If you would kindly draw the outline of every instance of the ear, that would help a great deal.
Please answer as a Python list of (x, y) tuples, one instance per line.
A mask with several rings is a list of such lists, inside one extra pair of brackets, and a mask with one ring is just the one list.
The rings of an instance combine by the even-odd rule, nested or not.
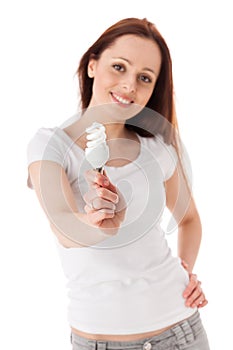
[(95, 74), (95, 71), (97, 62), (96, 60), (92, 58), (91, 60), (90, 58), (87, 69), (88, 77), (90, 78), (94, 78)]

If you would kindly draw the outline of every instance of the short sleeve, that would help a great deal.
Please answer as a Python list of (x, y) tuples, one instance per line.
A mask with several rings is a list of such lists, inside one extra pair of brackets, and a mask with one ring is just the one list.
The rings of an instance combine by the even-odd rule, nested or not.
[(159, 162), (161, 169), (163, 173), (164, 181), (167, 181), (173, 174), (177, 166), (178, 157), (177, 152), (174, 146), (173, 145), (169, 145), (164, 142), (162, 137), (158, 136), (156, 138), (156, 142), (159, 149)]
[[(59, 137), (56, 131), (56, 128), (40, 128), (29, 142), (27, 148), (27, 161), (28, 167), (32, 163), (39, 160), (49, 160), (57, 163), (64, 167), (64, 164), (67, 151), (67, 146)], [(28, 175), (27, 184), (29, 188), (33, 188), (29, 174)]]
[(178, 160), (179, 161), (179, 165), (183, 167), (182, 168), (186, 177), (186, 179), (191, 186), (192, 180), (192, 168), (190, 159), (187, 151), (185, 145), (181, 142), (183, 141), (179, 140), (179, 156), (178, 158), (177, 150), (173, 145), (169, 145), (164, 142), (163, 138), (160, 135), (156, 137), (156, 142), (158, 149), (159, 159), (159, 163), (163, 173), (164, 179), (164, 181), (166, 181), (170, 178), (171, 178), (177, 168), (178, 164)]
[(177, 166), (177, 162), (178, 158), (177, 153), (174, 147), (175, 146), (170, 145), (168, 146), (167, 147), (167, 157), (166, 166), (165, 177), (165, 181), (167, 181), (173, 174)]

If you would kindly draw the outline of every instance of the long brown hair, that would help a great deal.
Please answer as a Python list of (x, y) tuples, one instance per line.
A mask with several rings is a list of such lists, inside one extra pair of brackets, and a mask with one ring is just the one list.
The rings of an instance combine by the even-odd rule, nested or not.
[(92, 92), (93, 78), (89, 78), (87, 73), (89, 60), (93, 57), (98, 60), (104, 50), (114, 43), (116, 39), (124, 35), (130, 34), (149, 39), (155, 42), (160, 48), (162, 60), (159, 75), (153, 92), (144, 110), (135, 116), (127, 120), (125, 127), (132, 130), (145, 137), (153, 137), (157, 134), (161, 134), (166, 144), (171, 144), (176, 148), (180, 165), (181, 157), (180, 153), (181, 147), (178, 134), (179, 133), (175, 107), (172, 68), (172, 62), (169, 49), (164, 39), (154, 24), (150, 22), (145, 18), (141, 19), (135, 18), (127, 18), (121, 20), (109, 27), (85, 53), (82, 57), (77, 72), (79, 82), (81, 101), (81, 107), (83, 110), (87, 108), (91, 100)]
[[(82, 57), (77, 72), (79, 81), (81, 100), (81, 108), (83, 109), (87, 108), (91, 99), (92, 93), (93, 78), (89, 78), (87, 72), (88, 63), (91, 57), (99, 58), (103, 51), (109, 47), (119, 37), (127, 34), (131, 34), (146, 38), (156, 42), (159, 47), (161, 52), (162, 60), (160, 71), (154, 90), (146, 106), (147, 108), (152, 110), (164, 117), (173, 127), (177, 128), (177, 121), (174, 106), (174, 104), (172, 70), (172, 63), (169, 50), (165, 41), (153, 23), (150, 22), (146, 19), (130, 18), (126, 18), (114, 24), (106, 30), (90, 48), (86, 52)], [(145, 122), (145, 116), (144, 114), (143, 119), (145, 125), (140, 128), (135, 125), (134, 117), (127, 121), (126, 127), (132, 129), (137, 128), (136, 132), (146, 137), (155, 136), (147, 130), (153, 131), (150, 124), (147, 126)], [(169, 141), (169, 135), (165, 135), (165, 141)]]

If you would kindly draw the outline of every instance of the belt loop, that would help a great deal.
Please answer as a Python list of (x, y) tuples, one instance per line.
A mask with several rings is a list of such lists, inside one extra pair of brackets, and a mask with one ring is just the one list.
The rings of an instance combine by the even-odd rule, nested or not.
[(194, 341), (194, 335), (191, 324), (190, 324), (188, 320), (184, 321), (181, 325), (182, 329), (183, 329), (184, 333), (187, 343)]
[(96, 350), (97, 348), (97, 341), (95, 340), (88, 340), (88, 349), (92, 350)]
[(97, 346), (96, 350), (106, 350), (107, 346), (107, 343), (102, 341), (97, 341)]
[(177, 341), (178, 341), (179, 345), (185, 345), (193, 341), (194, 341), (194, 336), (193, 331), (191, 326), (187, 320), (185, 320), (185, 321), (178, 325), (172, 328), (172, 331), (175, 333)]
[(179, 345), (185, 345), (186, 343), (183, 331), (180, 325), (178, 325), (173, 327), (172, 326), (171, 330), (175, 335), (176, 336), (176, 340)]

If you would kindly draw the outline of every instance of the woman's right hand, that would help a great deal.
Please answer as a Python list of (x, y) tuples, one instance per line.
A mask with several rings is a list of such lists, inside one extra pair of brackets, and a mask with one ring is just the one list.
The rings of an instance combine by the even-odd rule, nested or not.
[(125, 217), (126, 205), (123, 197), (119, 190), (111, 183), (105, 172), (102, 174), (94, 170), (88, 170), (85, 174), (85, 178), (88, 184), (88, 192), (84, 195), (84, 199), (86, 204), (84, 209), (87, 215), (89, 223), (101, 229), (110, 235), (116, 234), (119, 228)]

